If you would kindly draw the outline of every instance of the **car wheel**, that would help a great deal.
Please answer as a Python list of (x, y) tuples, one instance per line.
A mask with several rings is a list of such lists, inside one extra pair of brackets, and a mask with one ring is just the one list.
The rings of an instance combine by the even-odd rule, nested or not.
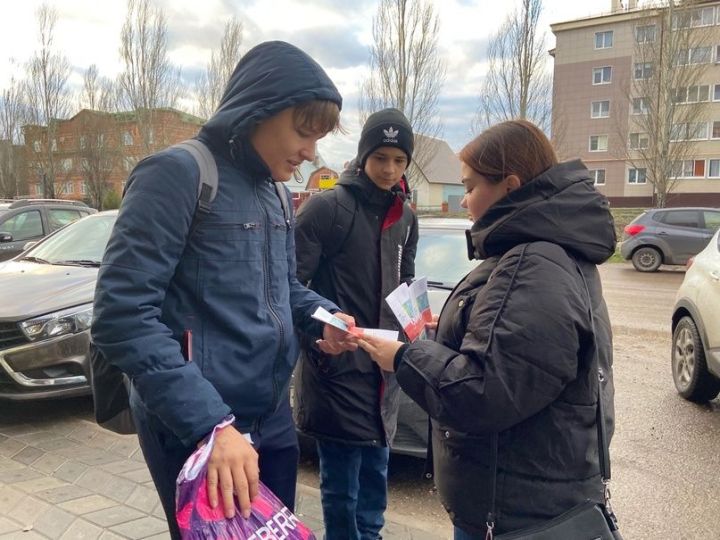
[(687, 400), (699, 403), (703, 403), (715, 398), (720, 391), (720, 380), (715, 377), (708, 371), (702, 342), (696, 325), (690, 317), (685, 316), (678, 323), (673, 334), (672, 357), (672, 368), (674, 383), (679, 394)]
[(635, 251), (632, 256), (632, 263), (636, 270), (642, 272), (656, 272), (662, 263), (662, 255), (656, 248), (645, 246)]

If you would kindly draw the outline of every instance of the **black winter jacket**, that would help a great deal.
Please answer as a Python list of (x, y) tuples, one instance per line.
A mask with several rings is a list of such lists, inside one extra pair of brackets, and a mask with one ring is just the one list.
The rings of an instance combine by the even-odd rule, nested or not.
[[(414, 260), (418, 237), (417, 218), (399, 189), (389, 191), (378, 188), (366, 175), (351, 164), (351, 169), (343, 173), (337, 188), (313, 196), (304, 203), (298, 214), (296, 224), (297, 273), (298, 279), (354, 317), (358, 327), (402, 330), (383, 298), (402, 282), (410, 282), (414, 276)], [(364, 351), (348, 352), (336, 357), (325, 356), (313, 346), (311, 340), (301, 340), (303, 347), (296, 383), (296, 419), (301, 430), (316, 437), (359, 444), (386, 445), (392, 442), (396, 429), (399, 400), (399, 387), (393, 373), (383, 373)], [(337, 217), (339, 197), (338, 191), (345, 189), (353, 197), (355, 214), (349, 231), (339, 235), (332, 230), (339, 221)], [(337, 252), (337, 242), (343, 244)]]
[[(598, 350), (599, 362), (607, 377), (603, 390), (609, 437), (614, 425), (611, 328), (596, 266), (611, 256), (615, 246), (615, 233), (606, 198), (595, 190), (586, 169), (579, 160), (555, 166), (497, 203), (468, 232), (471, 255), (485, 260), (458, 284), (441, 312), (436, 342), (424, 341), (405, 346), (396, 359), (397, 378), (403, 390), (429, 413), (433, 420), (432, 439), (436, 485), (455, 526), (483, 535), (492, 498), (494, 451), (498, 444), (495, 511), (497, 534), (537, 524), (558, 515), (586, 499), (603, 501), (595, 422), (598, 382), (593, 353)], [(594, 334), (590, 318), (590, 301), (595, 319)]]

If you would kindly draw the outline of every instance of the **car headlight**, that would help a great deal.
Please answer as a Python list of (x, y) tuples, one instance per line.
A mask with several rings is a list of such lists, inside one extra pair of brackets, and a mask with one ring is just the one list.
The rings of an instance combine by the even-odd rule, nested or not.
[(86, 330), (90, 327), (92, 320), (93, 308), (91, 303), (71, 308), (37, 317), (20, 323), (20, 327), (26, 336), (31, 341), (36, 341), (73, 333), (77, 333)]

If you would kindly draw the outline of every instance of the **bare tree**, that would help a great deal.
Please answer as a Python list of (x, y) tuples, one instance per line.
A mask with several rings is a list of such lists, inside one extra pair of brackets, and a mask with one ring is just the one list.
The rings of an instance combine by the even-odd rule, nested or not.
[(79, 109), (87, 109), (101, 111), (113, 111), (117, 110), (117, 89), (111, 80), (100, 76), (96, 65), (92, 64), (85, 72), (83, 78), (83, 85), (80, 91), (78, 102)]
[(21, 176), (22, 168), (22, 154), (20, 145), (21, 139), (21, 127), (26, 113), (23, 101), (22, 87), (13, 77), (7, 88), (3, 90), (0, 96), (0, 197), (11, 198), (19, 194), (23, 188)]
[(219, 104), (229, 80), (241, 56), (241, 47), (243, 36), (243, 23), (234, 17), (226, 23), (219, 50), (213, 50), (205, 72), (201, 75), (196, 84), (195, 94), (198, 105), (197, 114), (202, 118), (209, 118), (214, 112)]
[(121, 33), (121, 41), (120, 54), (126, 70), (119, 77), (123, 105), (136, 112), (142, 142), (147, 153), (154, 151), (156, 145), (153, 129), (154, 111), (158, 108), (175, 106), (182, 92), (182, 87), (179, 70), (170, 63), (167, 52), (167, 23), (162, 10), (152, 7), (149, 0), (128, 0), (128, 11)]
[(33, 153), (31, 164), (41, 179), (44, 196), (54, 198), (56, 193), (56, 167), (55, 152), (57, 151), (55, 139), (57, 120), (66, 117), (70, 109), (70, 97), (67, 83), (70, 73), (70, 64), (65, 56), (54, 51), (54, 33), (57, 15), (54, 9), (43, 3), (36, 13), (39, 32), (38, 39), (39, 47), (27, 65), (27, 77), (25, 91), (28, 105), (29, 121), (35, 124), (47, 126), (45, 132), (46, 141), (32, 141), (37, 151)]
[[(623, 146), (627, 161), (632, 165), (636, 182), (645, 181), (653, 185), (653, 205), (664, 208), (680, 177), (696, 175), (692, 158), (695, 151), (696, 140), (708, 138), (708, 124), (703, 118), (704, 103), (711, 100), (712, 85), (701, 83), (713, 59), (712, 22), (704, 21), (704, 12), (698, 0), (686, 0), (680, 5), (673, 1), (657, 2), (646, 18), (636, 23), (633, 77), (626, 91), (627, 106), (631, 112), (627, 127), (620, 131), (623, 135)], [(688, 166), (693, 169), (689, 175), (685, 170)]]
[(78, 121), (77, 135), (75, 139), (77, 143), (76, 154), (80, 160), (78, 170), (85, 184), (86, 195), (95, 208), (102, 210), (104, 205), (105, 198), (112, 189), (110, 182), (111, 177), (121, 164), (123, 157), (122, 147), (118, 132), (116, 115), (112, 113), (99, 111), (84, 111)]
[[(372, 112), (388, 107), (394, 107), (404, 112), (415, 132), (431, 137), (441, 137), (442, 125), (438, 117), (438, 97), (445, 78), (445, 67), (438, 53), (439, 20), (431, 4), (426, 0), (409, 1), (405, 0), (381, 0), (373, 24), (373, 42), (370, 59), (370, 76), (362, 83), (360, 105), (362, 124)], [(416, 144), (413, 160), (422, 171), (430, 158), (429, 149)], [(411, 187), (415, 185), (417, 174), (409, 174)]]
[(552, 78), (546, 67), (547, 50), (545, 34), (540, 32), (538, 28), (539, 19), (542, 12), (542, 0), (521, 0), (520, 8), (507, 17), (489, 43), (488, 52), (489, 67), (482, 87), (480, 105), (474, 122), (476, 131), (502, 121), (514, 119), (526, 119), (532, 121), (545, 131), (550, 129), (552, 102)]

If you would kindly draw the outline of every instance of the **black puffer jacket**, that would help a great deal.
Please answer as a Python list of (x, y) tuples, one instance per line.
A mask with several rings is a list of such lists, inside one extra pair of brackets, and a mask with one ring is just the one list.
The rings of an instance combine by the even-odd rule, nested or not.
[[(595, 347), (608, 382), (603, 386), (608, 434), (612, 435), (614, 421), (611, 328), (596, 266), (612, 256), (616, 235), (606, 199), (595, 190), (585, 167), (578, 161), (557, 165), (500, 201), (468, 232), (473, 256), (486, 260), (456, 287), (442, 311), (436, 342), (419, 342), (409, 345), (395, 358), (400, 386), (433, 417), (433, 444), (436, 484), (454, 525), (483, 535), (492, 498), (494, 451), (497, 440), (496, 534), (518, 529), (551, 519), (586, 499), (602, 501), (595, 419), (598, 383), (594, 360)], [(593, 335), (586, 282), (596, 325)]]
[[(300, 208), (296, 224), (297, 274), (299, 280), (324, 297), (333, 300), (344, 312), (353, 315), (359, 327), (401, 330), (384, 298), (403, 281), (408, 283), (414, 276), (414, 260), (418, 236), (417, 219), (399, 188), (389, 191), (380, 189), (363, 173), (354, 168), (343, 173), (339, 183), (343, 186), (313, 196)], [(295, 385), (297, 398), (296, 419), (301, 430), (316, 437), (360, 444), (385, 445), (392, 442), (396, 428), (399, 399), (399, 387), (393, 373), (383, 373), (364, 351), (349, 352), (335, 358), (322, 354), (304, 339), (303, 348)], [(340, 200), (339, 190), (345, 190), (354, 200), (355, 213), (349, 232), (339, 235), (332, 230), (339, 221), (336, 217)], [(339, 241), (343, 245), (338, 252), (336, 245)]]

